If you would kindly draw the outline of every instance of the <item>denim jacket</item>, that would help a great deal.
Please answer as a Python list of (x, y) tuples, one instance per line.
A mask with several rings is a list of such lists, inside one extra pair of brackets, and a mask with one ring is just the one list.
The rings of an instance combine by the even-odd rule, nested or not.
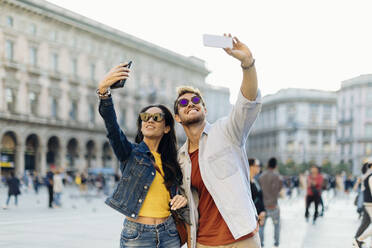
[[(109, 141), (117, 158), (120, 162), (120, 168), (122, 176), (114, 192), (106, 199), (105, 203), (126, 216), (136, 219), (138, 215), (144, 200), (155, 177), (156, 171), (154, 166), (155, 160), (147, 145), (143, 141), (138, 144), (132, 143), (128, 141), (125, 135), (118, 125), (113, 103), (112, 98), (101, 99), (99, 107), (99, 114), (103, 117), (108, 134)], [(177, 192), (177, 186), (173, 185), (170, 190), (172, 198)], [(186, 210), (183, 208), (182, 212)]]

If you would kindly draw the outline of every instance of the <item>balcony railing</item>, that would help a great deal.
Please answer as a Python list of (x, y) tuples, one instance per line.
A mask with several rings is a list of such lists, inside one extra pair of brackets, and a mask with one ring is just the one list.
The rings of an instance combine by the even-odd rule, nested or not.
[(69, 75), (68, 78), (70, 84), (75, 85), (79, 85), (81, 82), (81, 78), (80, 80), (79, 76), (75, 75)]
[(14, 60), (12, 59), (5, 59), (3, 62), (4, 67), (11, 69), (18, 70), (20, 68), (20, 64)]
[(39, 66), (35, 65), (33, 65), (29, 64), (28, 66), (27, 64), (27, 69), (28, 73), (38, 76), (40, 76), (42, 74), (41, 69)]
[(49, 73), (49, 77), (54, 80), (58, 81), (61, 80), (62, 77), (60, 72), (58, 71), (50, 70)]

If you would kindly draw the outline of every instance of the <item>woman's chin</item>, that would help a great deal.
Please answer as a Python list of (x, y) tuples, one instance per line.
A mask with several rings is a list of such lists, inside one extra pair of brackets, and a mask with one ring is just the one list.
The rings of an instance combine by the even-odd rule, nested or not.
[(161, 139), (162, 137), (163, 136), (156, 133), (149, 132), (147, 133), (143, 133), (144, 137), (147, 139), (152, 140)]

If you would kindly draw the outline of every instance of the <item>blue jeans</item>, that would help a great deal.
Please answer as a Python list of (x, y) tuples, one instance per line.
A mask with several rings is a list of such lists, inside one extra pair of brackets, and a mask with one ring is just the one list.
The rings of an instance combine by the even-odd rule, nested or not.
[(120, 248), (132, 247), (151, 248), (180, 248), (180, 241), (177, 229), (174, 221), (171, 215), (166, 221), (160, 224), (156, 225), (147, 225), (133, 222), (126, 219), (124, 221), (124, 226), (121, 235), (120, 244)]
[(57, 193), (56, 191), (54, 194), (54, 201), (57, 206), (61, 206), (61, 194), (63, 193), (59, 192)]
[(263, 246), (264, 242), (264, 229), (267, 219), (270, 218), (272, 219), (274, 226), (274, 244), (275, 246), (279, 246), (280, 228), (280, 211), (279, 207), (274, 208), (276, 209), (266, 209), (266, 218), (265, 218), (263, 226), (260, 226), (259, 233), (261, 241), (261, 245)]
[(14, 196), (15, 200), (15, 203), (16, 207), (18, 203), (17, 196), (18, 195), (8, 195), (8, 197), (6, 203), (7, 207), (9, 204), (9, 203), (11, 196)]

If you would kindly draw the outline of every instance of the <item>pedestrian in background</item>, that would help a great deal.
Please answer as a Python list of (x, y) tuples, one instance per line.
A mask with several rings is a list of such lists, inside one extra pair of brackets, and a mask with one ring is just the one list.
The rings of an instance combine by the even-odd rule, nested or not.
[(336, 188), (339, 195), (340, 192), (341, 196), (343, 196), (345, 195), (344, 183), (344, 179), (345, 175), (344, 177), (345, 172), (344, 171), (336, 175)]
[(36, 194), (38, 194), (40, 185), (41, 184), (39, 176), (37, 172), (35, 171), (34, 170), (32, 177), (33, 183), (33, 187)]
[(85, 173), (81, 173), (81, 179), (80, 190), (81, 194), (86, 195), (88, 190), (88, 178), (86, 174)]
[[(362, 235), (371, 223), (371, 219), (370, 216), (366, 210), (366, 209), (363, 205), (361, 211), (363, 217), (360, 225), (355, 235), (355, 237), (353, 243), (354, 247), (361, 247), (364, 243), (364, 241), (362, 241), (358, 240), (358, 237)], [(372, 174), (372, 168), (371, 170), (372, 161), (372, 159), (370, 162), (368, 161), (365, 162), (362, 167), (362, 176), (360, 177), (361, 189), (360, 195), (361, 195), (363, 200), (363, 204), (364, 206), (364, 190), (365, 192), (364, 180)]]
[(263, 194), (264, 205), (266, 210), (266, 217), (264, 223), (260, 229), (261, 245), (264, 246), (264, 229), (266, 221), (269, 217), (272, 219), (274, 226), (274, 246), (278, 248), (280, 241), (280, 209), (278, 204), (278, 200), (280, 192), (283, 186), (283, 182), (282, 178), (277, 170), (276, 171), (277, 165), (277, 159), (273, 157), (268, 162), (268, 166), (266, 171), (262, 173), (259, 179), (259, 182), (261, 186)]
[(328, 181), (331, 192), (333, 192), (333, 197), (337, 196), (336, 181), (336, 177), (334, 175), (330, 175), (328, 179)]
[(53, 179), (54, 175), (53, 168), (49, 168), (51, 169), (47, 172), (46, 177), (45, 179), (48, 191), (48, 206), (49, 208), (53, 208), (53, 200), (54, 196), (53, 185)]
[(8, 208), (10, 200), (10, 199), (13, 195), (15, 199), (15, 206), (19, 205), (18, 204), (18, 195), (20, 195), (21, 194), (20, 189), (20, 181), (15, 175), (14, 171), (13, 170), (10, 174), (10, 179), (9, 177), (7, 181), (8, 189), (8, 197), (6, 203), (6, 205), (2, 208), (6, 209)]
[(54, 200), (55, 206), (60, 207), (62, 206), (61, 199), (62, 193), (64, 188), (62, 172), (62, 168), (58, 168), (55, 173), (53, 177), (53, 184)]
[(298, 197), (300, 194), (300, 186), (299, 175), (294, 175), (291, 177), (293, 188), (294, 188), (296, 193), (296, 197)]
[(258, 182), (255, 178), (255, 176), (259, 174), (261, 170), (261, 168), (257, 159), (253, 158), (249, 158), (248, 161), (249, 161), (250, 175), (250, 183), (251, 189), (252, 199), (254, 202), (257, 212), (260, 226), (263, 226), (265, 219), (266, 214), (263, 199), (263, 194), (261, 188), (261, 187)]
[(345, 182), (345, 192), (348, 197), (349, 193), (353, 188), (354, 184), (354, 180), (352, 175), (350, 174), (346, 177)]
[(307, 187), (306, 204), (305, 217), (307, 222), (309, 219), (309, 206), (310, 208), (312, 202), (314, 202), (315, 210), (313, 217), (313, 223), (314, 225), (319, 214), (318, 213), (318, 207), (321, 201), (321, 195), (323, 183), (323, 178), (321, 174), (319, 173), (319, 169), (317, 166), (313, 165), (310, 170), (311, 170), (307, 180)]
[(326, 208), (326, 204), (323, 198), (324, 194), (327, 193), (328, 185), (328, 178), (327, 174), (323, 173), (321, 167), (317, 167), (318, 169), (319, 174), (322, 176), (323, 180), (321, 190), (319, 202), (319, 204), (321, 207), (321, 211), (319, 215), (321, 217), (325, 216), (324, 215), (324, 212)]
[(300, 173), (299, 176), (299, 182), (300, 192), (299, 196), (300, 194), (302, 198), (304, 194), (304, 192), (306, 192), (307, 187), (306, 182), (307, 176), (306, 172), (307, 173), (307, 171), (303, 173)]

